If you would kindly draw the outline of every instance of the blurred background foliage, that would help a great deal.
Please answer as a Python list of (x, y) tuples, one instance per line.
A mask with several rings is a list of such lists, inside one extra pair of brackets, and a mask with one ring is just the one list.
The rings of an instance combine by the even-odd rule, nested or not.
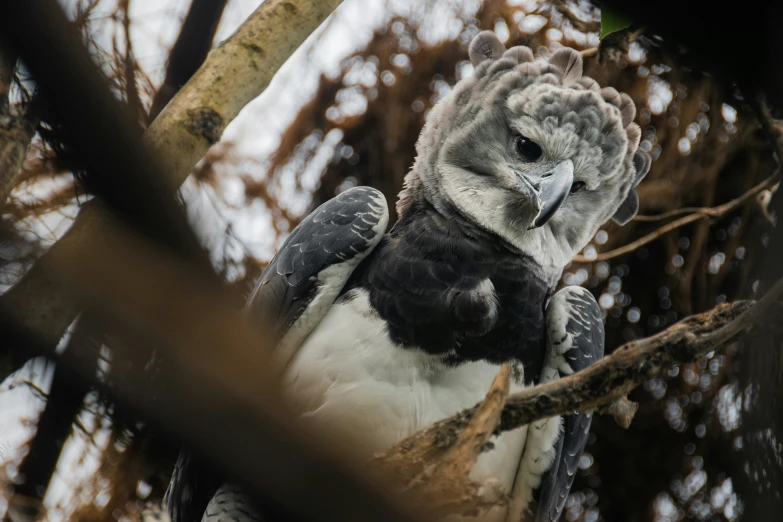
[[(706, 310), (718, 303), (755, 297), (773, 219), (767, 208), (771, 192), (754, 192), (724, 215), (705, 218), (663, 234), (629, 253), (602, 260), (600, 255), (627, 244), (688, 213), (735, 200), (774, 173), (772, 150), (743, 94), (681, 65), (682, 49), (635, 24), (599, 41), (601, 10), (586, 1), (427, 0), (401, 10), (390, 4), (367, 44), (340, 61), (338, 68), (320, 74), (312, 95), (300, 104), (270, 155), (258, 158), (234, 138), (219, 143), (198, 167), (182, 192), (192, 217), (226, 282), (247, 293), (275, 248), (309, 211), (351, 185), (371, 185), (383, 191), (391, 207), (415, 156), (414, 144), (432, 106), (471, 70), (466, 45), (479, 30), (493, 29), (507, 46), (526, 45), (543, 56), (564, 45), (584, 51), (586, 72), (600, 83), (629, 94), (638, 105), (637, 120), (643, 131), (641, 147), (653, 157), (652, 169), (639, 188), (640, 216), (623, 228), (608, 223), (564, 274), (562, 283), (583, 285), (594, 293), (606, 315), (608, 352), (629, 341), (655, 334), (685, 316)], [(629, 397), (641, 406), (629, 430), (620, 429), (610, 418), (598, 415), (563, 518), (569, 521), (755, 520), (780, 508), (782, 449), (779, 416), (759, 393), (748, 352), (760, 345), (751, 338), (649, 381)], [(3, 284), (9, 285), (65, 228), (88, 193), (74, 177), (65, 153), (39, 137), (34, 142), (18, 186), (4, 208), (3, 228), (13, 231), (19, 242), (3, 246), (6, 261)], [(91, 46), (118, 93), (145, 124), (157, 84), (133, 58), (122, 5), (108, 17), (91, 17), (101, 2), (92, 0), (73, 12), (88, 42), (112, 22), (118, 29), (112, 45)], [(117, 478), (128, 442), (120, 430), (114, 430), (109, 442), (95, 442), (90, 433), (97, 431), (108, 406), (89, 396), (84, 407), (92, 412), (90, 426), (79, 425), (85, 444), (103, 446), (98, 480), (138, 492), (133, 472)], [(240, 215), (258, 216), (252, 234), (263, 234), (265, 247), (248, 246)]]

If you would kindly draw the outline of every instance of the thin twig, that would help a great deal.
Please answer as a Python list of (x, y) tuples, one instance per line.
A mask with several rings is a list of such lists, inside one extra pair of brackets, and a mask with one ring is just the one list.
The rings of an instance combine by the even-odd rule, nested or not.
[(764, 133), (768, 136), (779, 153), (783, 152), (781, 145), (781, 140), (783, 137), (783, 129), (781, 129), (781, 122), (774, 119), (764, 97), (760, 96), (751, 99), (751, 104)]
[[(773, 186), (779, 180), (779, 173), (777, 169), (775, 173), (737, 198), (718, 206), (693, 209), (693, 213), (671, 222), (642, 237), (623, 246), (604, 253), (599, 253), (596, 257), (589, 258), (581, 254), (574, 257), (573, 261), (578, 263), (603, 261), (627, 254), (645, 245), (678, 228), (705, 218), (714, 218), (721, 217), (739, 207), (752, 197)], [(657, 216), (644, 216), (638, 221), (654, 221), (665, 219), (691, 209), (680, 209)]]
[(646, 222), (652, 222), (664, 220), (673, 217), (684, 214), (702, 214), (709, 217), (718, 217), (724, 213), (717, 212), (725, 206), (731, 204), (731, 210), (742, 204), (748, 199), (758, 194), (772, 185), (772, 182), (777, 180), (778, 175), (774, 174), (750, 189), (737, 198), (723, 205), (715, 207), (686, 207), (669, 211), (658, 215), (638, 215), (633, 218), (633, 221)]

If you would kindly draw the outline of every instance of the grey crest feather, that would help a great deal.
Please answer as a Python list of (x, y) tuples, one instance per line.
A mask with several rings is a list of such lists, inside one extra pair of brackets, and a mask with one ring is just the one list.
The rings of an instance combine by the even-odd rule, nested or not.
[(622, 226), (626, 224), (637, 214), (639, 206), (639, 201), (637, 193), (635, 189), (632, 189), (611, 219), (617, 224)]
[(633, 158), (633, 166), (635, 170), (635, 175), (633, 184), (627, 196), (611, 219), (616, 223), (622, 226), (626, 224), (637, 214), (639, 207), (639, 199), (635, 187), (639, 184), (649, 171), (651, 164), (651, 158), (645, 151), (637, 150)]
[(579, 85), (588, 90), (598, 91), (600, 90), (600, 86), (597, 81), (589, 77), (584, 76), (575, 83)]
[(618, 91), (612, 87), (605, 87), (601, 88), (599, 92), (606, 102), (620, 109), (622, 103), (622, 99)]
[(532, 51), (528, 47), (522, 46), (515, 46), (510, 48), (503, 54), (503, 58), (507, 57), (512, 59), (518, 64), (526, 63), (534, 61), (534, 57)]
[(634, 103), (630, 96), (624, 93), (620, 93), (620, 109), (622, 117), (623, 126), (627, 128), (633, 121), (635, 117), (636, 113), (636, 108)]
[(638, 147), (640, 142), (641, 136), (641, 129), (636, 123), (630, 123), (626, 125), (625, 129), (628, 136), (629, 143), (628, 147), (628, 153), (633, 153)]
[(562, 71), (562, 84), (568, 86), (572, 85), (582, 77), (583, 69), (583, 61), (580, 53), (570, 48), (562, 48), (553, 53), (548, 62)]
[(498, 38), (494, 32), (490, 31), (481, 31), (473, 40), (470, 45), (469, 52), (470, 61), (475, 66), (488, 59), (496, 59), (503, 55), (506, 50), (504, 45)]

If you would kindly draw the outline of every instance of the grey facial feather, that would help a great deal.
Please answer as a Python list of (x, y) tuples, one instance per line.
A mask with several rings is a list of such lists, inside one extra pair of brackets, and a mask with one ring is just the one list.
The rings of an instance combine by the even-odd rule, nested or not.
[[(407, 178), (397, 206), (402, 215), (416, 198), (425, 198), (445, 214), (456, 211), (463, 217), (501, 237), (546, 265), (562, 269), (589, 241), (601, 225), (614, 216), (616, 222), (626, 223), (638, 210), (638, 198), (633, 190), (650, 168), (649, 156), (638, 148), (642, 130), (633, 121), (637, 111), (630, 97), (610, 87), (601, 88), (593, 79), (583, 76), (582, 56), (573, 49), (561, 48), (547, 59), (534, 59), (531, 49), (519, 46), (507, 50), (491, 31), (483, 31), (471, 43), (469, 52), (475, 73), (460, 81), (451, 93), (432, 109), (417, 144), (417, 159)], [(542, 174), (567, 160), (574, 164), (574, 180), (585, 184), (585, 189), (570, 195), (546, 225), (528, 230), (537, 210), (519, 193), (516, 173)], [(523, 136), (540, 146), (542, 155), (534, 161), (525, 161), (515, 149), (516, 136)]]

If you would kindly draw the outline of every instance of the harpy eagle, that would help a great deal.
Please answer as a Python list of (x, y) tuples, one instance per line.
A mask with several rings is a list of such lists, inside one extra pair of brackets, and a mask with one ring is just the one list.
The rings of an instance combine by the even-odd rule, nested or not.
[[(569, 47), (537, 60), (528, 47), (506, 48), (491, 31), (477, 34), (468, 51), (475, 71), (432, 109), (416, 146), (417, 157), (397, 201), (399, 220), (386, 232), (389, 217), (384, 195), (369, 186), (349, 189), (317, 208), (294, 229), (262, 275), (247, 304), (248, 313), (275, 325), (277, 359), (284, 368), (287, 391), (304, 422), (332, 429), (348, 440), (359, 457), (367, 458), (423, 428), (482, 400), (503, 362), (515, 365), (512, 391), (579, 371), (604, 355), (604, 334), (600, 310), (591, 293), (574, 285), (555, 292), (564, 268), (609, 218), (624, 225), (639, 209), (635, 187), (649, 170), (650, 157), (639, 149), (640, 129), (633, 121), (636, 109), (631, 98), (582, 75), (582, 57)], [(497, 478), (513, 499), (504, 513), (493, 513), (493, 519), (517, 522), (532, 515), (537, 521), (555, 522), (560, 517), (588, 436), (590, 414), (577, 413), (533, 423), (498, 436), (493, 450), (480, 455), (472, 475)], [(173, 521), (212, 520), (275, 520), (256, 511), (255, 502), (231, 484), (222, 484), (183, 452), (165, 499)]]

